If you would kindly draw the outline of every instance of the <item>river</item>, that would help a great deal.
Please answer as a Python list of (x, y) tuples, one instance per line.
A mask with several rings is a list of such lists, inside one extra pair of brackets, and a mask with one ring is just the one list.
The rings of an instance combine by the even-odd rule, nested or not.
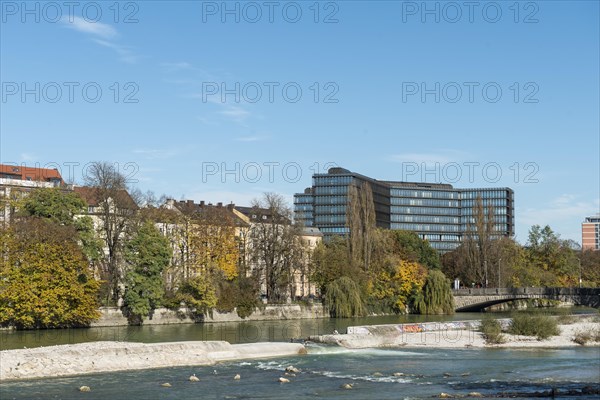
[[(380, 349), (349, 350), (337, 347), (309, 345), (307, 355), (279, 359), (224, 363), (208, 367), (178, 367), (4, 383), (0, 384), (0, 399), (9, 399), (268, 399), (397, 399), (430, 398), (441, 393), (460, 394), (479, 392), (488, 395), (510, 392), (531, 393), (555, 388), (560, 391), (579, 390), (585, 387), (600, 388), (600, 348), (530, 349)], [(396, 316), (343, 319), (303, 320), (271, 322), (247, 322), (231, 324), (180, 325), (108, 328), (1, 333), (2, 349), (81, 342), (95, 340), (123, 340), (153, 342), (184, 340), (227, 340), (233, 342), (276, 341), (330, 332), (336, 329), (342, 333), (348, 325), (395, 323), (411, 321), (472, 319), (482, 317), (479, 313), (440, 317)], [(295, 365), (301, 372), (284, 384), (277, 382), (288, 365)], [(76, 389), (82, 385), (91, 386), (92, 392), (82, 394)], [(188, 377), (194, 373), (200, 378), (200, 382), (189, 382)], [(354, 384), (351, 390), (340, 388), (346, 383)], [(168, 381), (173, 387), (167, 388), (159, 386)], [(235, 374), (241, 374), (241, 380), (232, 380)]]

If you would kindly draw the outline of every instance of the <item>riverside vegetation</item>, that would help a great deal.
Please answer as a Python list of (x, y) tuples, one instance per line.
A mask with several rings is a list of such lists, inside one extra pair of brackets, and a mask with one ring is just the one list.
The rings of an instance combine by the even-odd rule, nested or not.
[(140, 324), (161, 306), (179, 310), (182, 303), (197, 320), (214, 309), (223, 312), (235, 310), (243, 318), (262, 305), (260, 287), (268, 303), (279, 303), (294, 300), (294, 277), (301, 275), (315, 287), (332, 317), (349, 317), (378, 313), (408, 313), (437, 314), (453, 312), (453, 298), (447, 276), (478, 284), (485, 281), (484, 266), (488, 266), (491, 281), (504, 286), (574, 285), (580, 273), (574, 266), (581, 261), (581, 277), (586, 286), (599, 286), (600, 278), (598, 267), (600, 253), (576, 252), (573, 243), (561, 240), (550, 228), (532, 227), (528, 245), (523, 247), (509, 238), (497, 237), (488, 222), (481, 199), (477, 200), (469, 233), (459, 248), (441, 257), (426, 241), (411, 232), (376, 228), (373, 195), (368, 184), (349, 188), (346, 212), (349, 234), (319, 244), (312, 251), (301, 238), (301, 227), (292, 223), (292, 211), (281, 196), (267, 193), (252, 203), (253, 212), (266, 214), (265, 222), (255, 223), (242, 239), (236, 223), (223, 207), (208, 208), (202, 212), (192, 209), (174, 212), (152, 194), (127, 187), (125, 178), (111, 164), (96, 162), (88, 170), (85, 195), (60, 188), (33, 190), (24, 197), (14, 190), (15, 198), (0, 198), (0, 207), (10, 206), (12, 218), (0, 228), (0, 326), (13, 326), (21, 329), (75, 327), (85, 327), (99, 317), (98, 308), (103, 305), (120, 305), (132, 324)]

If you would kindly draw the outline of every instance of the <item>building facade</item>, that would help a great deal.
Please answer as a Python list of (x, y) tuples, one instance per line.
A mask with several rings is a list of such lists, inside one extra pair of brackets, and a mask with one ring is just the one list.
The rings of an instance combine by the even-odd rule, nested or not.
[(18, 200), (25, 196), (31, 191), (38, 188), (49, 188), (60, 187), (67, 188), (58, 170), (56, 169), (50, 169), (12, 165), (0, 164), (0, 223), (8, 223), (12, 215), (15, 211), (14, 201)]
[(463, 236), (469, 226), (475, 222), (473, 214), (478, 197), (482, 199), (485, 216), (492, 209), (494, 216), (494, 228), (499, 235), (510, 236), (514, 235), (514, 192), (509, 188), (492, 188), (458, 189), (448, 184), (390, 181), (380, 181), (340, 168), (332, 168), (325, 174), (314, 174), (312, 187), (294, 196), (295, 219), (306, 226), (319, 228), (325, 237), (349, 233), (346, 214), (349, 200), (348, 193), (351, 186), (359, 187), (367, 183), (372, 191), (377, 226), (386, 229), (415, 231), (422, 239), (428, 240), (432, 247), (442, 252), (450, 251), (459, 246)]
[(582, 225), (582, 250), (600, 250), (600, 213), (594, 216), (586, 217)]

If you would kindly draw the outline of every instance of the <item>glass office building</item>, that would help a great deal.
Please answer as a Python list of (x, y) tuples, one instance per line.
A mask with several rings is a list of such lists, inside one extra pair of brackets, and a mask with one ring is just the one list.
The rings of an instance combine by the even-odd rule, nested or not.
[(494, 215), (494, 228), (499, 235), (510, 236), (514, 235), (514, 194), (510, 188), (457, 189), (447, 184), (436, 184), (412, 182), (380, 181), (340, 168), (332, 168), (325, 174), (314, 174), (313, 179), (313, 186), (301, 194), (296, 194), (294, 198), (295, 219), (307, 226), (318, 227), (326, 238), (338, 234), (347, 234), (346, 213), (348, 201), (348, 188), (352, 185), (359, 187), (366, 182), (372, 189), (377, 226), (389, 229), (414, 231), (422, 238), (428, 240), (433, 247), (443, 253), (457, 248), (468, 228), (474, 223), (473, 210), (478, 197), (481, 197), (484, 209), (484, 215), (488, 215), (488, 208), (491, 207)]

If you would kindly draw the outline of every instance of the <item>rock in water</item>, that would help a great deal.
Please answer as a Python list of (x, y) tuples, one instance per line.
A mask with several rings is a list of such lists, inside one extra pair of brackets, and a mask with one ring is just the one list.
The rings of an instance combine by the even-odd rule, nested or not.
[(236, 374), (233, 379), (236, 380), (240, 380), (241, 378), (240, 374)]
[(89, 386), (81, 386), (79, 389), (80, 392), (90, 392), (91, 390)]
[(447, 393), (442, 392), (438, 397), (441, 398), (452, 398), (455, 397)]
[(469, 394), (468, 392), (468, 397), (483, 397), (482, 393), (476, 392), (470, 392)]
[(384, 375), (380, 372), (375, 372), (371, 375), (375, 377), (380, 377)]
[(171, 384), (167, 382), (168, 383), (164, 383), (160, 385), (163, 387), (164, 387), (168, 388), (172, 386)]
[(281, 383), (288, 383), (290, 382), (289, 379), (285, 379), (287, 378), (280, 377), (278, 381)]
[(286, 367), (285, 371), (289, 373), (298, 373), (301, 371), (293, 366), (289, 366), (287, 367)]
[(201, 380), (194, 374), (189, 377), (189, 381), (193, 382), (197, 382)]
[(393, 374), (395, 377), (399, 377), (404, 376), (404, 373), (398, 372), (397, 372)]
[(349, 390), (353, 388), (353, 384), (346, 383), (346, 384), (341, 385), (341, 388), (344, 389)]

